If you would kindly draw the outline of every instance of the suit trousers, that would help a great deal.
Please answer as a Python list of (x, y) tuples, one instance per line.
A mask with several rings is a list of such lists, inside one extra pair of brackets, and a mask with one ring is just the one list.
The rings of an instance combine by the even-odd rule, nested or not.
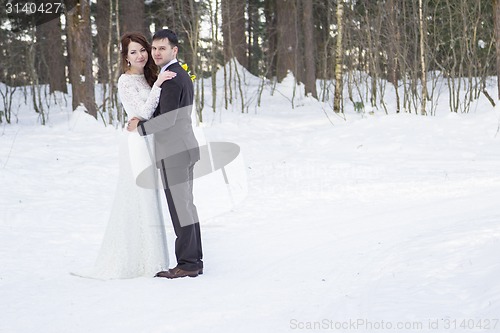
[(160, 171), (171, 219), (176, 236), (175, 247), (175, 251), (178, 267), (184, 270), (193, 271), (203, 268), (201, 236), (199, 220), (197, 210), (193, 200), (193, 174), (194, 164), (172, 167), (165, 167), (165, 163), (162, 160), (162, 167)]

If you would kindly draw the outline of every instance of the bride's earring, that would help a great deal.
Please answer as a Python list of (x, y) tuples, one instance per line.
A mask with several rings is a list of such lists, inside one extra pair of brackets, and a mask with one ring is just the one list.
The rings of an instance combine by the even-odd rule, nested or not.
[(127, 59), (127, 64), (129, 68), (131, 65), (131, 64)]

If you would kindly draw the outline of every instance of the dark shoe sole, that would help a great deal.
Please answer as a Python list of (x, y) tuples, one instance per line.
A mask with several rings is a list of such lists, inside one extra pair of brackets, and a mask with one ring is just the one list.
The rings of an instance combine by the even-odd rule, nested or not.
[(180, 278), (189, 277), (193, 278), (198, 276), (199, 275), (198, 271), (188, 272), (190, 273), (179, 275), (173, 274), (167, 271), (163, 271), (165, 272), (160, 272), (155, 275), (155, 277), (166, 278), (171, 279)]

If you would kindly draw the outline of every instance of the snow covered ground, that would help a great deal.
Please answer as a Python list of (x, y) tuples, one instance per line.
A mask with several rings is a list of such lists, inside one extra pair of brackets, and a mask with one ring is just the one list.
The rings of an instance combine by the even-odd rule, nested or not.
[[(61, 105), (51, 107), (48, 126), (38, 125), (32, 110), (20, 108), (18, 124), (0, 126), (0, 332), (30, 333), (35, 332), (118, 332), (122, 333), (211, 332), (290, 332), (299, 331), (500, 332), (500, 134), (497, 135), (500, 111), (481, 100), (468, 115), (449, 113), (445, 95), (434, 117), (377, 112), (372, 115), (346, 112), (346, 120), (333, 114), (329, 106), (299, 95), (294, 110), (286, 96), (291, 96), (290, 83), (282, 84), (273, 98), (266, 87), (261, 108), (250, 108), (248, 114), (220, 109), (214, 114), (206, 105), (203, 127), (196, 129), (209, 141), (234, 142), (240, 146), (249, 189), (243, 201), (223, 214), (213, 212), (205, 205), (201, 221), (206, 269), (204, 276), (174, 280), (148, 278), (104, 281), (80, 278), (69, 274), (92, 266), (104, 232), (118, 174), (118, 141), (121, 131)], [(197, 200), (200, 206), (214, 198), (213, 190), (198, 179)], [(172, 263), (174, 262), (172, 229), (166, 225)]]

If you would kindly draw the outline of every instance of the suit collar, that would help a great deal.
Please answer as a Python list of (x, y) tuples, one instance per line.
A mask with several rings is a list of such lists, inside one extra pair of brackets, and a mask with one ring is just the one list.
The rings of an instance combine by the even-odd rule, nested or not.
[(167, 67), (169, 67), (173, 64), (178, 62), (178, 60), (176, 59), (174, 59), (172, 60), (164, 66), (162, 67), (160, 72), (163, 72), (169, 68)]

